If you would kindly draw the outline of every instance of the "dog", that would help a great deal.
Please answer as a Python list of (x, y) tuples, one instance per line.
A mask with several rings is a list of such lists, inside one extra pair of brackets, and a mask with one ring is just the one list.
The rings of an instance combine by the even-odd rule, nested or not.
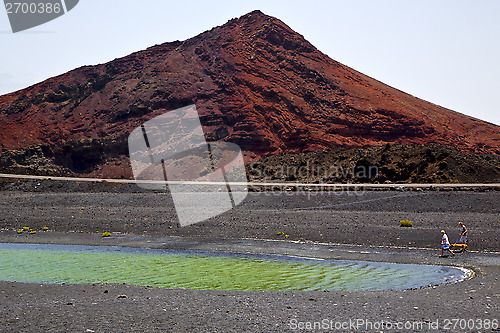
[(454, 251), (458, 250), (459, 253), (467, 251), (468, 246), (466, 245), (468, 244), (459, 243), (461, 244), (450, 244), (450, 249), (452, 249)]

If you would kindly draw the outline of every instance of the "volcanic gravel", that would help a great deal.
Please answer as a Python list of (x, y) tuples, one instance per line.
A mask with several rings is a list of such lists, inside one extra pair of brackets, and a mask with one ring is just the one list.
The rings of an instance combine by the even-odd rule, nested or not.
[[(440, 264), (465, 267), (475, 271), (475, 277), (459, 283), (402, 291), (374, 291), (260, 292), (175, 290), (118, 284), (48, 285), (0, 282), (0, 331), (11, 332), (273, 332), (293, 331), (393, 332), (488, 332), (493, 330), (479, 327), (479, 323), (500, 318), (499, 255), (499, 192), (445, 191), (386, 191), (349, 193), (283, 192), (250, 193), (245, 201), (235, 209), (202, 223), (186, 227), (179, 227), (169, 194), (142, 190), (133, 185), (123, 185), (45, 181), (6, 182), (0, 185), (0, 242), (45, 242), (104, 245), (107, 241), (95, 232), (111, 231), (110, 243), (116, 244), (121, 237), (133, 237), (147, 247), (147, 239), (176, 236), (186, 239), (219, 242), (245, 238), (281, 241), (272, 243), (294, 246), (290, 241), (308, 244), (328, 243), (332, 253), (343, 249), (348, 259)], [(470, 252), (446, 258), (439, 258), (440, 229), (446, 229), (452, 243), (459, 234), (458, 221), (463, 221), (470, 230)], [(33, 235), (17, 234), (16, 230), (24, 226), (39, 230), (44, 225), (50, 230)], [(452, 324), (445, 326), (452, 319), (465, 319), (470, 327), (465, 328)], [(413, 221), (413, 228), (401, 228), (398, 222), (404, 219)], [(333, 244), (357, 244), (351, 247)], [(395, 328), (402, 323), (406, 328)], [(432, 329), (437, 322), (440, 328)]]

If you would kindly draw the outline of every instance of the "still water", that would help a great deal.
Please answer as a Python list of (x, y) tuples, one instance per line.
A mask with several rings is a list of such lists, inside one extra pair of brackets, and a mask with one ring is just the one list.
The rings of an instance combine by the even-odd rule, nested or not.
[(303, 290), (398, 290), (459, 281), (466, 277), (467, 271), (452, 267), (365, 262), (361, 261), (326, 260), (275, 255), (245, 254), (222, 252), (181, 251), (97, 246), (52, 245), (0, 243), (0, 280), (37, 283), (64, 283), (71, 284), (94, 283), (126, 283), (135, 285), (177, 288), (214, 290), (278, 290), (282, 291)]

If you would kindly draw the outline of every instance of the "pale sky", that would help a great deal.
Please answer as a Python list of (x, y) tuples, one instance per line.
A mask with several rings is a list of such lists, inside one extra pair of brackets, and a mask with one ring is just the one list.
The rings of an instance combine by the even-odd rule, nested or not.
[(500, 70), (500, 0), (428, 0), (408, 1), (404, 0), (276, 1), (272, 0), (247, 2), (227, 1), (182, 1), (178, 2), (145, 0), (80, 0), (79, 4), (67, 14), (46, 24), (24, 32), (12, 34), (5, 10), (0, 9), (0, 95), (18, 90), (81, 66), (103, 63), (153, 45), (176, 40), (184, 40), (256, 9), (280, 19), (302, 35), (321, 51), (338, 61), (374, 78), (401, 90), (434, 103), (471, 116), (500, 125), (500, 105), (498, 101)]

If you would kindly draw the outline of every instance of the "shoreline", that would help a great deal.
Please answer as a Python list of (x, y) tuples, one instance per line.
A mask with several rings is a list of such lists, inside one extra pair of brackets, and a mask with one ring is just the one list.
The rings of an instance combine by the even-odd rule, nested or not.
[(384, 246), (368, 246), (353, 244), (322, 243), (307, 241), (295, 241), (268, 239), (206, 239), (198, 237), (189, 238), (178, 236), (159, 237), (128, 234), (116, 234), (109, 237), (103, 237), (99, 234), (77, 233), (68, 233), (49, 231), (32, 236), (24, 237), (11, 231), (0, 230), (0, 243), (32, 244), (74, 245), (119, 247), (149, 249), (182, 250), (223, 252), (293, 256), (307, 258), (380, 262), (407, 264), (439, 265), (460, 264), (467, 268), (474, 267), (472, 261), (479, 265), (500, 265), (500, 252), (486, 251), (468, 251), (464, 253), (457, 253), (457, 257), (442, 257), (438, 255), (439, 249), (408, 247)]
[[(463, 274), (461, 280), (430, 285), (425, 285), (415, 288), (404, 289), (404, 290), (423, 289), (446, 284), (456, 284), (474, 278), (478, 265), (493, 264), (500, 266), (500, 253), (484, 253), (477, 252), (469, 254), (465, 260), (438, 260), (430, 256), (431, 249), (406, 249), (406, 251), (395, 256), (395, 251), (402, 250), (392, 247), (380, 247), (361, 250), (360, 246), (339, 244), (320, 244), (308, 242), (296, 242), (269, 240), (237, 239), (223, 241), (216, 241), (204, 239), (187, 239), (180, 237), (156, 238), (151, 239), (143, 236), (121, 235), (113, 237), (106, 237), (104, 241), (100, 241), (91, 235), (87, 235), (63, 233), (45, 233), (43, 237), (18, 239), (11, 235), (5, 235), (5, 232), (0, 231), (0, 244), (64, 245), (154, 250), (191, 251), (201, 253), (217, 253), (247, 255), (269, 255), (312, 260), (329, 260), (353, 262), (376, 263), (446, 267), (459, 269)], [(383, 289), (387, 290), (402, 290), (400, 289)], [(470, 264), (473, 259), (475, 266)], [(134, 285), (141, 287), (146, 285)], [(347, 258), (347, 253), (351, 255)]]
[[(93, 284), (79, 285), (0, 282), (0, 330), (8, 332), (37, 332), (42, 331), (65, 332), (167, 332), (320, 332), (327, 331), (372, 332), (376, 330), (363, 326), (338, 329), (334, 326), (306, 329), (314, 323), (345, 323), (353, 320), (368, 323), (387, 323), (375, 331), (414, 332), (464, 332), (459, 328), (446, 326), (451, 319), (490, 322), (500, 317), (500, 260), (498, 239), (500, 210), (497, 192), (424, 192), (410, 195), (368, 191), (365, 196), (307, 195), (283, 196), (249, 195), (242, 206), (206, 222), (182, 228), (175, 226), (175, 215), (165, 194), (140, 191), (133, 185), (86, 184), (25, 181), (0, 190), (0, 242), (48, 243), (212, 250), (225, 250), (322, 257), (334, 259), (441, 265), (470, 268), (475, 272), (474, 277), (460, 282), (402, 291), (330, 291), (256, 292), (167, 289), (121, 284)], [(457, 220), (464, 220), (472, 232), (471, 251), (446, 258), (439, 257), (440, 230), (445, 223), (451, 234)], [(26, 225), (39, 231), (45, 225), (50, 231), (18, 235), (16, 230)], [(417, 323), (412, 329), (396, 329), (386, 324)], [(399, 219), (412, 219), (414, 228), (399, 228)], [(464, 331), (492, 332), (476, 327)], [(102, 231), (112, 231), (111, 237), (101, 237)], [(276, 233), (283, 232), (291, 236), (287, 239)]]
[[(43, 284), (0, 281), (0, 307), (5, 315), (0, 321), (0, 328), (14, 332), (21, 331), (36, 332), (42, 329), (60, 332), (72, 331), (95, 332), (163, 331), (238, 332), (250, 331), (263, 332), (291, 332), (356, 331), (371, 332), (367, 324), (391, 325), (412, 324), (412, 329), (399, 329), (398, 332), (461, 332), (465, 330), (448, 327), (448, 320), (458, 319), (492, 321), (499, 318), (500, 291), (498, 280), (500, 269), (500, 253), (468, 252), (457, 258), (440, 258), (434, 249), (397, 248), (388, 246), (370, 247), (353, 245), (247, 239), (217, 240), (176, 237), (157, 237), (134, 235), (117, 235), (107, 238), (94, 234), (48, 232), (35, 237), (20, 239), (10, 231), (0, 231), (0, 242), (32, 243), (107, 246), (122, 246), (138, 248), (198, 250), (203, 251), (233, 251), (241, 253), (258, 253), (304, 256), (311, 253), (317, 258), (371, 261), (448, 266), (471, 270), (474, 274), (463, 281), (403, 290), (359, 291), (242, 291), (171, 289), (123, 284)], [(334, 326), (354, 320), (357, 324), (348, 330)], [(442, 308), (442, 299), (449, 299), (448, 307)], [(315, 323), (332, 324), (315, 328)]]

